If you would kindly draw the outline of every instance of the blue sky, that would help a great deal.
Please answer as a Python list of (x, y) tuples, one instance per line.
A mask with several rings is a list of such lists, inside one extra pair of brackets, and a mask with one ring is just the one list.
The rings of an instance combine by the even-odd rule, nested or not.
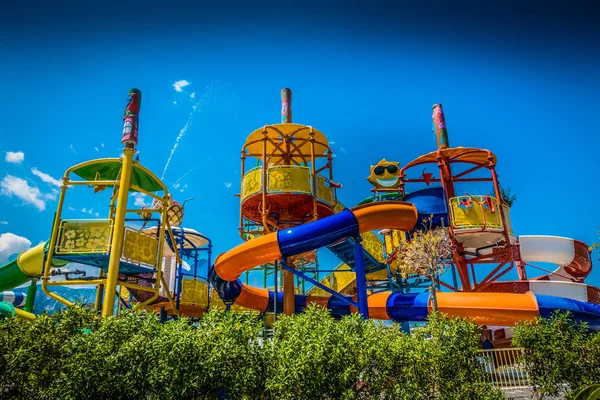
[[(1, 17), (0, 48), (3, 63), (0, 67), (0, 181), (0, 234), (10, 233), (35, 244), (48, 238), (56, 205), (57, 183), (67, 167), (96, 157), (119, 157), (123, 110), (128, 89), (135, 86), (143, 92), (139, 149), (141, 162), (165, 180), (180, 201), (195, 197), (186, 209), (186, 224), (212, 237), (217, 254), (238, 244), (240, 163), (239, 152), (246, 136), (261, 125), (279, 122), (281, 87), (292, 88), (294, 121), (315, 126), (335, 142), (334, 178), (344, 186), (337, 194), (346, 205), (352, 206), (370, 194), (367, 178), (369, 166), (384, 158), (405, 163), (436, 148), (431, 128), (431, 105), (440, 101), (444, 106), (451, 145), (488, 148), (497, 154), (500, 181), (519, 195), (511, 214), (516, 234), (558, 235), (576, 238), (590, 244), (598, 239), (600, 189), (595, 179), (600, 163), (597, 154), (600, 138), (595, 132), (600, 85), (596, 44), (599, 34), (584, 10), (560, 10), (552, 7), (515, 10), (428, 3), (429, 7), (389, 5), (375, 1), (371, 10), (325, 6), (301, 10), (283, 9), (273, 4), (246, 9), (186, 4), (170, 7), (151, 2), (140, 8), (135, 4), (99, 7), (58, 5), (9, 10)], [(67, 217), (89, 218), (107, 215), (107, 197), (80, 190), (69, 197)], [(600, 272), (596, 268), (589, 281), (600, 286)], [(26, 241), (10, 236), (12, 243), (26, 245)]]

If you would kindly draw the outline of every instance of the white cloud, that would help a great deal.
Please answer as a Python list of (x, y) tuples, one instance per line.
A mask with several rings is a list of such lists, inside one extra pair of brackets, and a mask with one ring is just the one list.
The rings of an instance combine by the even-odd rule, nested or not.
[(334, 141), (330, 141), (329, 144), (331, 145), (335, 145), (336, 142)]
[(87, 213), (87, 209), (84, 207), (81, 211), (81, 212), (86, 213)]
[(0, 194), (11, 197), (16, 196), (25, 202), (34, 206), (40, 211), (45, 210), (45, 202), (48, 200), (54, 200), (56, 197), (56, 192), (47, 194), (43, 193), (36, 187), (31, 187), (26, 180), (10, 175), (6, 175), (0, 183)]
[(70, 147), (69, 147), (71, 151), (74, 151), (72, 152), (76, 153), (76, 151), (73, 145), (74, 144), (70, 144)]
[(8, 225), (8, 222), (6, 221), (0, 221), (0, 225)]
[(95, 151), (97, 151), (98, 153), (99, 149), (98, 147), (94, 147)]
[(230, 182), (224, 182), (224, 184), (226, 188), (230, 188), (232, 185), (232, 183)]
[(177, 81), (172, 85), (178, 93), (179, 92), (183, 92), (183, 90), (182, 88), (189, 85), (190, 83), (189, 81), (185, 80), (181, 80)]
[(134, 205), (137, 207), (144, 207), (142, 206), (150, 207), (150, 205), (147, 201), (148, 197), (145, 194), (137, 192), (135, 192), (130, 195), (134, 198)]
[(104, 148), (105, 147), (104, 143), (101, 143), (101, 147)]
[(190, 94), (190, 98), (193, 98), (191, 99), (195, 98), (195, 92), (193, 92)]
[(177, 101), (173, 101), (173, 104), (176, 105), (177, 105)]
[(342, 147), (341, 146), (340, 151), (345, 154), (347, 153), (347, 149), (344, 147)]
[(36, 168), (35, 167), (31, 169), (31, 173), (37, 176), (43, 181), (47, 183), (49, 183), (55, 186), (60, 187), (62, 186), (62, 182), (59, 180), (54, 178), (48, 174), (44, 173), (40, 171)]
[(11, 163), (19, 164), (23, 162), (24, 158), (24, 153), (19, 151), (18, 152), (14, 152), (8, 151), (7, 153), (6, 151), (5, 161)]
[(74, 207), (70, 206), (68, 206), (68, 209), (72, 211), (75, 211), (76, 209)]
[(180, 185), (179, 183), (175, 183), (172, 187), (175, 189), (179, 189)]
[(24, 237), (19, 236), (9, 232), (0, 234), (0, 262), (6, 262), (11, 255), (19, 253), (30, 248), (31, 244), (31, 241)]
[(99, 213), (97, 212), (93, 214), (97, 217), (99, 217)]

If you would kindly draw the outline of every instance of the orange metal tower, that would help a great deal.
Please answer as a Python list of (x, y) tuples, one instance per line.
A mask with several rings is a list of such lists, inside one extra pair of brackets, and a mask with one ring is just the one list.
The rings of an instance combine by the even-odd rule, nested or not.
[[(432, 182), (440, 183), (443, 189), (448, 213), (448, 228), (456, 249), (453, 259), (460, 279), (461, 287), (455, 287), (443, 282), (438, 283), (454, 291), (484, 291), (488, 285), (508, 272), (514, 265), (515, 258), (513, 245), (515, 241), (510, 220), (510, 211), (508, 205), (503, 201), (496, 170), (497, 157), (489, 150), (475, 148), (449, 147), (445, 118), (440, 104), (434, 104), (432, 118), (438, 146), (438, 150), (421, 156), (402, 167), (401, 174), (401, 190), (404, 195), (405, 183), (424, 183), (427, 187)], [(493, 185), (492, 193), (484, 195), (467, 193), (457, 194), (457, 183), (489, 182)], [(431, 173), (423, 172), (419, 178), (409, 179), (407, 171), (415, 167), (433, 163), (439, 168), (439, 178), (434, 178)], [(497, 264), (489, 274), (477, 282), (474, 264)]]

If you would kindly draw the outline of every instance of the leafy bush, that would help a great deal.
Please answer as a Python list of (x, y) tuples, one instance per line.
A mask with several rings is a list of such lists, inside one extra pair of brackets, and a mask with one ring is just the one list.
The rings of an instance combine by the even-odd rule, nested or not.
[(486, 381), (481, 366), (477, 360), (479, 345), (478, 327), (473, 323), (455, 318), (451, 319), (434, 315), (428, 324), (411, 335), (402, 332), (398, 325), (385, 326), (372, 320), (363, 320), (357, 315), (346, 317), (339, 322), (334, 320), (327, 311), (311, 305), (304, 313), (293, 317), (282, 318), (276, 323), (274, 340), (270, 345), (269, 377), (266, 384), (269, 395), (277, 399), (337, 399), (341, 398), (408, 399), (429, 399), (436, 396), (446, 399), (501, 399), (503, 395)]
[(588, 385), (595, 383), (600, 383), (600, 333), (590, 334), (585, 324), (575, 325), (569, 313), (553, 313), (549, 319), (539, 318), (534, 321), (523, 322), (515, 327), (513, 339), (513, 344), (524, 348), (523, 359), (530, 383), (534, 386), (534, 391), (537, 398), (552, 397), (561, 395), (571, 397)]
[(399, 325), (387, 325), (353, 315), (337, 321), (324, 309), (311, 305), (304, 314), (279, 319), (276, 325), (274, 339), (263, 343), (260, 339), (263, 326), (259, 317), (211, 310), (196, 325), (183, 318), (161, 324), (156, 314), (129, 310), (121, 316), (101, 320), (91, 312), (74, 307), (51, 316), (42, 316), (31, 322), (11, 318), (0, 321), (0, 397), (14, 399), (220, 399), (428, 399), (434, 397), (449, 399), (501, 399), (498, 391), (485, 381), (482, 370), (476, 359), (479, 344), (476, 326), (471, 322), (434, 315), (429, 324), (410, 335), (401, 331)]

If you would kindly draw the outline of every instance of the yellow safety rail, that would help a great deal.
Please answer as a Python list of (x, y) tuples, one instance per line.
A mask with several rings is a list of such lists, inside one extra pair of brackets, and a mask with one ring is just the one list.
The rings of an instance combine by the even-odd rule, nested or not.
[[(303, 194), (309, 195), (313, 193), (312, 186), (311, 171), (309, 167), (290, 165), (276, 165), (268, 168), (267, 173), (267, 194), (280, 194), (284, 193)], [(240, 195), (242, 202), (249, 197), (260, 192), (263, 184), (262, 179), (262, 167), (260, 166), (246, 172), (242, 180), (242, 186)], [(316, 175), (316, 182), (317, 188), (316, 192), (318, 200), (331, 206), (335, 205), (335, 198), (333, 190), (328, 179), (321, 175)]]
[(451, 224), (454, 229), (503, 229), (503, 222), (501, 216), (498, 200), (494, 197), (465, 195), (451, 198), (449, 201), (449, 207)]
[(61, 220), (59, 227), (57, 244), (55, 250), (55, 254), (59, 255), (83, 253), (87, 254), (102, 253), (107, 253), (110, 249), (111, 238), (113, 229), (112, 220), (106, 219), (104, 220)]
[(181, 303), (188, 304), (192, 304), (206, 309), (209, 304), (209, 291), (208, 282), (201, 279), (183, 279), (182, 284)]
[(522, 387), (529, 386), (529, 384), (524, 366), (521, 362), (521, 357), (523, 353), (523, 349), (519, 348), (506, 348), (502, 349), (493, 349), (481, 350), (479, 359), (489, 380), (496, 386), (501, 387)]

